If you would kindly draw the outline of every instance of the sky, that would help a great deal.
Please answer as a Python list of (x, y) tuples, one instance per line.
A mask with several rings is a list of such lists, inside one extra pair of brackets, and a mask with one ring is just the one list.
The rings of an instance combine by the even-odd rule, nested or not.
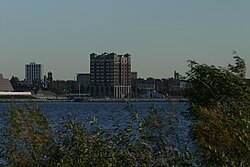
[(171, 78), (174, 70), (183, 75), (189, 70), (187, 60), (195, 60), (200, 63), (212, 64), (218, 66), (227, 66), (228, 63), (234, 63), (232, 50), (236, 50), (241, 57), (245, 60), (247, 67), (247, 77), (250, 78), (250, 0), (244, 0), (156, 0), (39, 0), (0, 0), (0, 71), (7, 79), (14, 75), (24, 80), (24, 68), (26, 63), (33, 62), (44, 64), (45, 72), (52, 71), (54, 79), (61, 80), (73, 79), (78, 72), (89, 73), (89, 55), (92, 53), (101, 54), (104, 52), (113, 52), (119, 54), (124, 54), (128, 53), (132, 55), (132, 71), (138, 72), (138, 77)]

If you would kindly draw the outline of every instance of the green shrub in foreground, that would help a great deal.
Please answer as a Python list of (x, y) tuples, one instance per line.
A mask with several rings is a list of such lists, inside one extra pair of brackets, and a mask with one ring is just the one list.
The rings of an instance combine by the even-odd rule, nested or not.
[[(1, 134), (2, 141), (1, 146), (1, 157), (6, 166), (96, 166), (184, 166), (192, 166), (193, 160), (188, 150), (178, 150), (178, 136), (177, 134), (178, 120), (174, 112), (166, 112), (160, 109), (151, 108), (147, 117), (143, 120), (139, 121), (139, 116), (133, 107), (127, 107), (131, 114), (131, 118), (123, 128), (115, 124), (113, 130), (108, 130), (104, 129), (97, 124), (93, 124), (90, 130), (86, 130), (85, 125), (73, 117), (66, 118), (63, 122), (52, 130), (51, 126), (41, 111), (37, 106), (27, 106), (22, 108), (13, 107), (10, 111), (6, 118), (9, 129)], [(175, 143), (169, 141), (175, 141)]]
[(250, 90), (244, 81), (246, 68), (244, 60), (239, 57), (240, 56), (234, 55), (235, 65), (229, 64), (226, 68), (204, 65), (191, 60), (189, 65), (190, 69), (187, 75), (187, 80), (191, 83), (192, 87), (187, 91), (190, 102), (192, 106), (190, 109), (192, 117), (194, 120), (194, 124), (192, 127), (192, 131), (193, 137), (197, 144), (197, 152), (201, 157), (202, 161), (198, 164), (202, 166), (250, 166)]

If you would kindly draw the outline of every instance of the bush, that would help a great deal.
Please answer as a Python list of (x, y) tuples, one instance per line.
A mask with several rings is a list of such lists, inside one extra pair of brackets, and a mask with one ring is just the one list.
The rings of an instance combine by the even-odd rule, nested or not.
[(22, 108), (13, 107), (5, 118), (7, 121), (5, 125), (5, 130), (1, 129), (2, 134), (1, 135), (1, 157), (4, 161), (3, 162), (10, 166), (39, 166), (40, 164), (44, 164), (48, 162), (48, 157), (50, 157), (51, 150), (50, 150), (53, 145), (53, 134), (52, 129), (49, 124), (47, 119), (44, 116), (40, 109), (36, 106), (26, 106)]
[(66, 117), (60, 124), (52, 129), (49, 123), (37, 106), (26, 106), (22, 108), (12, 107), (9, 112), (6, 118), (9, 127), (1, 136), (2, 140), (1, 147), (1, 153), (2, 165), (7, 166), (73, 166), (155, 166), (191, 166), (194, 162), (188, 150), (178, 148), (179, 141), (177, 132), (178, 124), (178, 120), (174, 111), (166, 111), (153, 107), (150, 109), (147, 117), (139, 122), (139, 116), (136, 110), (130, 104), (127, 111), (131, 113), (131, 118), (125, 127), (119, 127), (119, 125), (113, 125), (113, 130), (104, 129), (94, 122), (90, 129), (86, 129), (83, 123), (78, 121), (75, 116)]
[(195, 122), (192, 128), (192, 134), (197, 143), (198, 149), (198, 154), (200, 154), (202, 158), (201, 165), (224, 166), (250, 166), (250, 92), (249, 88), (244, 81), (245, 71), (246, 70), (244, 60), (242, 59), (235, 53), (234, 60), (235, 58), (235, 65), (229, 64), (226, 68), (211, 66), (204, 64), (200, 64), (194, 61), (189, 61), (190, 70), (187, 74), (187, 79), (192, 86), (187, 92), (192, 107), (190, 109), (192, 117)]

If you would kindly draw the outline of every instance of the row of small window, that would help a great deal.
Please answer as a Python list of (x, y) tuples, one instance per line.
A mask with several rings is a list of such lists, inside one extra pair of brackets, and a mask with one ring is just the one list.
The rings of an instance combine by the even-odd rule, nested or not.
[(31, 74), (26, 74), (29, 76), (40, 76), (40, 73), (33, 73)]
[(102, 72), (97, 72), (94, 74), (99, 75), (108, 75), (106, 76), (112, 75), (112, 76), (117, 74), (112, 72), (110, 73), (111, 72), (106, 72), (100, 71)]
[(116, 77), (120, 76), (124, 78), (128, 78), (126, 77), (130, 78), (130, 75), (125, 75), (123, 74), (119, 75), (116, 73), (91, 73), (91, 77), (98, 76), (104, 76), (109, 77), (118, 76)]
[(109, 78), (107, 79), (111, 78), (115, 78), (112, 76), (105, 76), (107, 77), (101, 76), (96, 76), (97, 79), (102, 78)]
[[(114, 65), (114, 63), (112, 62), (107, 62), (103, 63), (105, 62), (97, 63), (99, 62), (95, 63), (97, 65)], [(93, 63), (90, 65), (94, 65), (95, 64)]]
[(105, 62), (97, 63), (99, 62), (93, 63), (94, 62), (90, 63), (91, 66), (98, 65), (114, 65), (114, 63), (113, 62), (107, 63), (109, 62), (103, 63)]
[[(91, 69), (108, 69), (103, 66), (91, 66), (90, 70)], [(111, 67), (111, 69), (112, 69), (112, 68)]]
[(109, 78), (118, 77), (118, 75), (92, 75), (91, 78), (95, 78), (93, 77), (100, 78), (105, 78), (103, 77)]
[(128, 70), (130, 68), (125, 67), (121, 67), (122, 70)]
[[(113, 80), (97, 80), (96, 79), (96, 83), (101, 83), (106, 82), (113, 83), (115, 81)], [(90, 81), (94, 83), (95, 81), (95, 80), (92, 80)]]
[(26, 70), (26, 73), (41, 73), (43, 71), (39, 70)]
[[(119, 63), (92, 63), (89, 65), (94, 66), (112, 66), (113, 68), (114, 65), (119, 66)], [(126, 63), (122, 63), (124, 64), (121, 64), (121, 66), (124, 66), (131, 67), (131, 65)]]
[[(104, 71), (108, 73), (111, 72), (113, 73), (115, 71), (111, 70), (98, 70), (97, 68), (96, 72), (104, 72)], [(94, 71), (95, 70), (91, 71), (94, 72)]]
[(103, 61), (114, 61), (114, 59), (112, 58), (108, 59), (108, 58), (104, 59), (91, 59), (91, 62), (94, 61), (98, 62)]
[[(98, 68), (97, 66), (96, 70), (103, 70), (110, 71), (114, 71), (114, 69), (112, 68)], [(94, 70), (94, 68), (90, 69), (93, 70)]]
[[(109, 68), (107, 68), (104, 70), (109, 71), (113, 71), (118, 69)], [(96, 68), (97, 71), (98, 70), (103, 70), (105, 69), (103, 68)], [(94, 71), (95, 69), (95, 68), (91, 68), (91, 71)]]

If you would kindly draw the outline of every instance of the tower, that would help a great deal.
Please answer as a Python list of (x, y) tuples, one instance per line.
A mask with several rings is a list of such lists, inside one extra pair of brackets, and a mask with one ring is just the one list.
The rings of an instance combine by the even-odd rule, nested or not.
[(25, 80), (29, 82), (34, 82), (32, 81), (37, 80), (42, 81), (44, 76), (44, 66), (41, 64), (37, 64), (34, 62), (30, 62), (30, 64), (26, 64), (25, 67)]
[(102, 97), (121, 98), (130, 97), (131, 95), (131, 55), (127, 54), (123, 55), (118, 55), (114, 53), (104, 53), (100, 55), (94, 53), (90, 55), (90, 78), (91, 96), (94, 97)]
[(48, 74), (48, 80), (47, 78), (48, 82), (52, 82), (53, 80), (53, 76), (51, 71), (49, 71)]

